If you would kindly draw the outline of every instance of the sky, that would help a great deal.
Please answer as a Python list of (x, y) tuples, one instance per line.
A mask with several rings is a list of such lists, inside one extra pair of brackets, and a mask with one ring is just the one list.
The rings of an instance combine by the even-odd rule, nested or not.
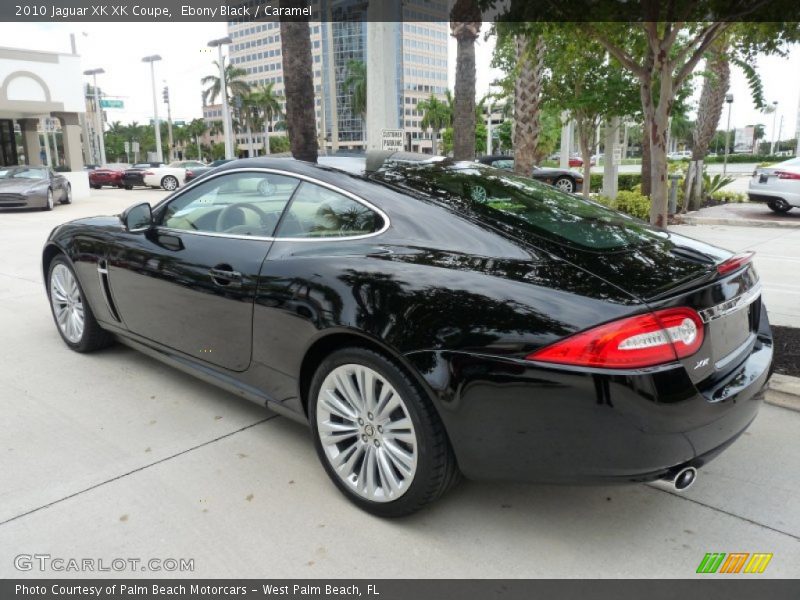
[[(201, 116), (201, 77), (213, 72), (216, 53), (206, 46), (209, 40), (226, 35), (226, 25), (222, 22), (202, 23), (24, 23), (6, 24), (0, 42), (1, 46), (70, 53), (70, 33), (76, 33), (78, 52), (81, 56), (84, 70), (102, 67), (107, 73), (98, 77), (98, 84), (109, 97), (116, 97), (125, 101), (125, 110), (108, 110), (108, 120), (147, 122), (152, 116), (152, 89), (148, 64), (140, 62), (143, 55), (160, 54), (163, 60), (156, 63), (156, 83), (159, 100), (159, 116), (164, 117), (166, 108), (161, 101), (161, 89), (166, 81), (170, 89), (173, 119), (189, 120)], [(787, 57), (760, 57), (756, 65), (762, 77), (766, 101), (778, 101), (776, 130), (783, 115), (782, 139), (788, 139), (794, 134), (799, 110), (800, 92), (800, 46), (795, 46)], [(767, 139), (772, 139), (773, 116), (760, 113), (753, 105), (744, 74), (733, 66), (730, 90), (735, 99), (731, 107), (731, 127), (739, 127), (759, 123), (766, 125)], [(490, 83), (502, 74), (489, 66), (494, 45), (493, 39), (485, 40), (482, 35), (476, 44), (477, 94), (480, 98), (488, 91)], [(449, 45), (449, 84), (452, 89), (455, 76), (455, 40), (451, 38)], [(727, 107), (722, 119), (722, 129), (727, 118)], [(700, 93), (699, 84), (695, 93), (695, 102)]]

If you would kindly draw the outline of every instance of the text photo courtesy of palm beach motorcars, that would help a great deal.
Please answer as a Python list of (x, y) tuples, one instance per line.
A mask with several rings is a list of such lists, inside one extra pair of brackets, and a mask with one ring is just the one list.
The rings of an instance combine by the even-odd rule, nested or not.
[(386, 580), (477, 579), (796, 579), (800, 573), (800, 288), (793, 276), (800, 262), (800, 77), (800, 24), (780, 1), (739, 16), (702, 1), (679, 18), (659, 3), (600, 3), (582, 16), (567, 10), (541, 22), (528, 5), (477, 0), (382, 2), (285, 0), (282, 18), (181, 17), (179, 3), (163, 2), (171, 17), (50, 16), (58, 1), (40, 14), (3, 15), (0, 67), (0, 407), (0, 576), (6, 580), (67, 579), (354, 579), (363, 598)]

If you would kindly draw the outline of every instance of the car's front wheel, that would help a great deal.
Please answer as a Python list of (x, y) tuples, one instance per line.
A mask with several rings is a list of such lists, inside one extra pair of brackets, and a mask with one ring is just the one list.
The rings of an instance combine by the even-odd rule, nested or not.
[(99, 326), (89, 306), (86, 302), (84, 293), (71, 266), (62, 254), (53, 259), (50, 265), (48, 275), (48, 294), (50, 301), (52, 313), (59, 333), (66, 344), (71, 348), (79, 352), (88, 352), (102, 348), (110, 344), (114, 338)]
[(574, 180), (568, 177), (560, 177), (554, 181), (553, 186), (562, 191), (568, 193), (573, 193), (576, 188)]
[(179, 184), (177, 179), (173, 176), (168, 175), (163, 178), (161, 182), (161, 187), (168, 191), (173, 191), (177, 188)]
[(46, 199), (45, 204), (42, 208), (42, 210), (47, 211), (52, 211), (54, 207), (54, 197), (52, 189), (48, 188), (46, 195)]
[(781, 198), (774, 198), (767, 202), (768, 207), (773, 211), (777, 213), (785, 213), (794, 208), (785, 200)]
[(440, 420), (429, 399), (425, 397), (419, 388), (395, 362), (378, 353), (362, 348), (345, 348), (328, 356), (318, 368), (311, 382), (309, 412), (316, 448), (325, 469), (338, 488), (354, 503), (370, 513), (384, 517), (397, 517), (411, 514), (442, 495), (459, 477), (456, 461)]

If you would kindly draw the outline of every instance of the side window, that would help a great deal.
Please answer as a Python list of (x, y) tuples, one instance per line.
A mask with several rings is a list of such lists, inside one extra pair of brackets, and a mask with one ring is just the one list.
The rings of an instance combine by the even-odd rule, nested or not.
[(158, 219), (159, 224), (168, 228), (181, 230), (271, 237), (285, 207), (298, 185), (300, 180), (281, 175), (257, 172), (241, 172), (222, 175), (199, 184), (180, 195), (167, 205)]
[(379, 230), (383, 225), (383, 219), (377, 214), (366, 206), (344, 195), (318, 185), (303, 182), (293, 197), (291, 204), (281, 224), (276, 236), (280, 238), (293, 237), (321, 238), (326, 237), (344, 237), (368, 234)]

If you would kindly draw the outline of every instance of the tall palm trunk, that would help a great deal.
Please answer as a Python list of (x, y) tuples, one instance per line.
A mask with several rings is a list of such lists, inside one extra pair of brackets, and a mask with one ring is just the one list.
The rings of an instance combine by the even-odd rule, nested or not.
[(455, 160), (474, 160), (475, 152), (476, 114), (475, 110), (476, 80), (475, 41), (479, 35), (482, 15), (475, 0), (457, 0), (451, 12), (451, 34), (457, 41), (454, 114), (453, 119), (453, 151)]
[(540, 105), (545, 48), (544, 38), (538, 37), (531, 52), (529, 37), (518, 34), (515, 38), (515, 49), (517, 64), (514, 103), (515, 116), (513, 134), (513, 140), (515, 164), (514, 169), (516, 173), (527, 177), (531, 175), (534, 165), (540, 130)]
[(690, 210), (698, 210), (702, 204), (703, 161), (722, 114), (725, 96), (729, 86), (730, 78), (730, 66), (727, 51), (727, 47), (723, 44), (710, 55), (706, 65), (706, 73), (700, 99), (695, 127), (693, 133), (693, 144), (692, 159), (687, 176), (687, 189), (685, 206)]
[[(281, 16), (280, 26), (284, 82), (286, 97), (286, 122), (291, 151), (294, 158), (316, 163), (318, 155), (318, 145), (316, 131), (315, 98), (314, 93), (309, 21), (284, 20)], [(307, 3), (300, 0), (283, 0), (280, 8), (295, 8), (302, 9), (307, 7)], [(285, 17), (293, 19), (297, 17)]]

